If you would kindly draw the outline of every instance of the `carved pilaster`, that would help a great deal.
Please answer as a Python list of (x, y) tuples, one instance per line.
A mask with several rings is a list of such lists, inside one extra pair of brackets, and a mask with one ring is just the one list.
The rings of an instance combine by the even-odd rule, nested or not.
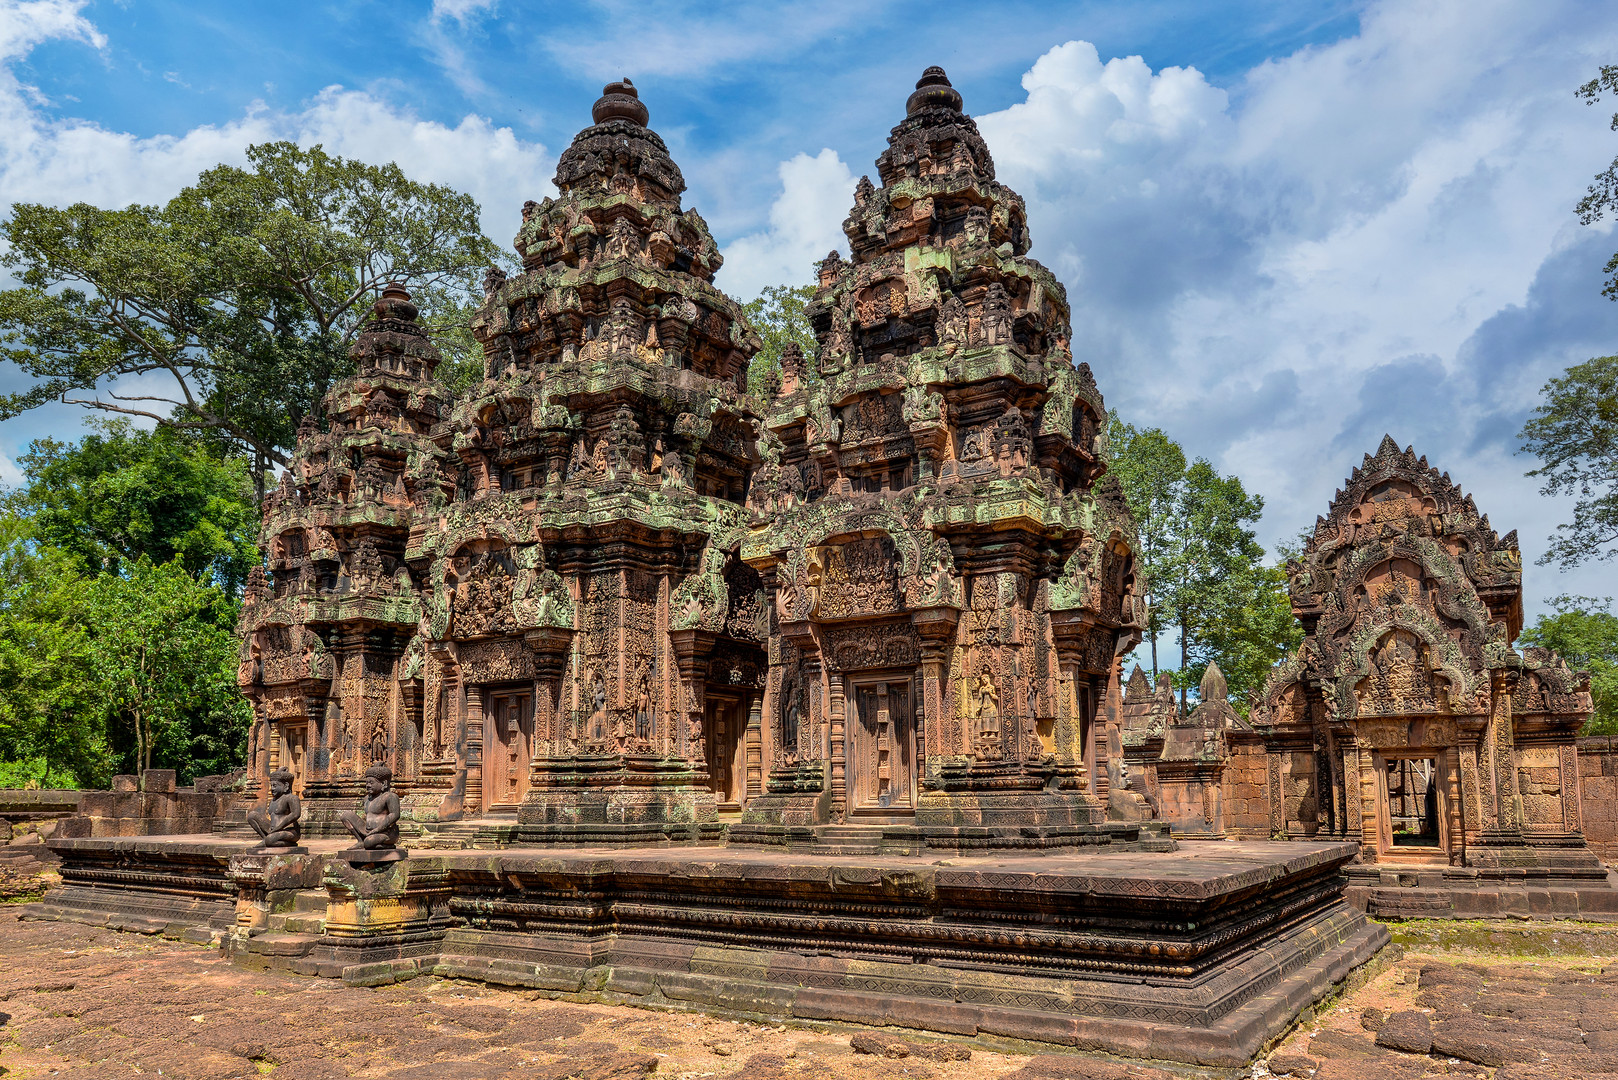
[(1582, 794), (1576, 745), (1570, 742), (1561, 747), (1559, 753), (1559, 766), (1563, 820), (1563, 828), (1570, 833), (1583, 833), (1582, 810)]
[(480, 812), (483, 808), (482, 790), (483, 782), (483, 738), (484, 720), (482, 687), (470, 684), (466, 689), (465, 753), (466, 769), (464, 808), (467, 813)]
[(746, 796), (750, 798), (763, 794), (763, 698), (761, 694), (753, 694), (749, 703), (745, 733), (745, 750)]
[(1489, 779), (1496, 833), (1520, 834), (1523, 820), (1523, 806), (1518, 782), (1511, 701), (1520, 675), (1517, 671), (1496, 669), (1491, 672), (1492, 707), (1487, 739)]
[(680, 754), (698, 770), (705, 770), (706, 756), (704, 742), (705, 691), (708, 672), (708, 660), (717, 637), (713, 634), (696, 629), (672, 630), (669, 636), (680, 675), (682, 716), (684, 721), (684, 731), (680, 733)]
[(1266, 755), (1267, 777), (1267, 791), (1270, 831), (1273, 840), (1285, 836), (1286, 826), (1284, 799), (1282, 787), (1282, 753), (1273, 747)]

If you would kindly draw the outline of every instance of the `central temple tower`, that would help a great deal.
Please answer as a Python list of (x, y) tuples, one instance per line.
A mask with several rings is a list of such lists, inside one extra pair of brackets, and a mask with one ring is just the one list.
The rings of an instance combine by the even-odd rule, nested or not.
[(1104, 819), (1149, 817), (1127, 782), (1116, 747), (1117, 657), (1138, 641), (1143, 613), (1134, 590), (1133, 529), (1120, 491), (1101, 460), (1106, 411), (1088, 366), (1072, 364), (1066, 292), (1045, 267), (1030, 258), (1024, 201), (997, 180), (988, 148), (942, 69), (925, 72), (877, 163), (880, 187), (862, 177), (845, 228), (853, 261), (833, 253), (820, 264), (817, 294), (808, 309), (819, 347), (814, 363), (789, 348), (764, 421), (745, 558), (766, 584), (773, 616), (764, 740), (773, 769), (733, 839), (790, 839), (797, 828), (831, 822), (906, 825), (928, 846), (1064, 845), (1091, 841)]

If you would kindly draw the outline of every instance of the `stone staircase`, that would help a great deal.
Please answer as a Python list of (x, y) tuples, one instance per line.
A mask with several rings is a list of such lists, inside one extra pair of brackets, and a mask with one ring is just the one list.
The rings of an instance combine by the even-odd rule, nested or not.
[(420, 833), (418, 838), (412, 838), (407, 846), (411, 848), (436, 849), (496, 849), (515, 843), (517, 823), (513, 817), (500, 818), (482, 818), (460, 821), (419, 823)]

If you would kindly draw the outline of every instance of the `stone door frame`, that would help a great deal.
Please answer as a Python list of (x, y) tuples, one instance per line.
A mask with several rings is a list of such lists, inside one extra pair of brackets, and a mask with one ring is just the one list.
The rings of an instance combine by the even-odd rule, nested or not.
[[(1403, 862), (1446, 865), (1451, 861), (1450, 815), (1455, 794), (1449, 790), (1453, 771), (1450, 756), (1454, 751), (1447, 747), (1389, 747), (1374, 749), (1370, 754), (1375, 790), (1374, 809), (1377, 844), (1377, 862)], [(1402, 760), (1432, 760), (1436, 774), (1434, 786), (1437, 802), (1438, 844), (1434, 847), (1396, 847), (1392, 841), (1391, 811), (1386, 776), (1387, 764)]]
[[(536, 695), (532, 684), (525, 682), (480, 685), (483, 719), (483, 813), (514, 813), (520, 805), (529, 788), (529, 767), (533, 756)], [(521, 714), (518, 729), (513, 736), (517, 744), (515, 764), (507, 763), (500, 755), (509, 755), (510, 747), (504, 727), (504, 703), (514, 698), (526, 700), (526, 707)], [(505, 786), (515, 776), (517, 794), (514, 800), (501, 800)]]
[[(293, 793), (301, 797), (306, 779), (309, 750), (309, 734), (311, 726), (309, 717), (295, 717), (277, 721), (274, 726), (275, 737), (276, 761), (271, 763), (270, 770), (285, 769), (294, 775)], [(291, 737), (295, 732), (297, 739)]]
[[(714, 792), (720, 812), (741, 812), (747, 800), (747, 739), (749, 694), (709, 686), (705, 689), (703, 697), (703, 744), (706, 750), (704, 765), (709, 773), (709, 786)], [(714, 762), (722, 762), (728, 765), (725, 798), (713, 788), (716, 778), (712, 775)], [(721, 718), (716, 714), (721, 708), (726, 714), (724, 743), (728, 745), (728, 754), (721, 756), (719, 752), (718, 727)]]

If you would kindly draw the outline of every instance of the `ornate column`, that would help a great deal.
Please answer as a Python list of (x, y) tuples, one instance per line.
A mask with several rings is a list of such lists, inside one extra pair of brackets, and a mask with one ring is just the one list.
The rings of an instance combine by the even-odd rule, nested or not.
[(1362, 858), (1369, 862), (1375, 862), (1380, 848), (1380, 815), (1377, 808), (1378, 793), (1374, 751), (1368, 739), (1356, 735), (1353, 745), (1355, 766), (1347, 775), (1358, 779), (1355, 791)]
[(912, 620), (919, 637), (921, 686), (916, 704), (918, 741), (917, 753), (919, 770), (933, 771), (929, 764), (959, 751), (959, 727), (946, 712), (948, 668), (948, 655), (961, 612), (956, 607), (935, 607), (913, 611)]
[(846, 690), (842, 672), (828, 672), (827, 685), (828, 692), (827, 711), (827, 721), (831, 783), (832, 817), (834, 821), (841, 821), (847, 807), (846, 773)]
[(676, 733), (675, 748), (694, 769), (706, 774), (706, 758), (704, 742), (705, 688), (708, 671), (708, 659), (717, 635), (694, 628), (670, 631), (669, 637), (679, 669), (681, 689), (681, 711), (685, 730)]
[(749, 799), (762, 794), (764, 773), (763, 758), (763, 694), (752, 693), (749, 700), (745, 732), (745, 795)]
[(547, 627), (527, 631), (525, 641), (534, 658), (534, 695), (533, 738), (536, 745), (530, 749), (530, 769), (537, 757), (563, 754), (564, 736), (562, 732), (560, 690), (574, 633), (571, 629)]
[(1559, 756), (1560, 787), (1564, 830), (1569, 833), (1583, 834), (1582, 811), (1582, 792), (1576, 744), (1570, 741), (1560, 747)]

